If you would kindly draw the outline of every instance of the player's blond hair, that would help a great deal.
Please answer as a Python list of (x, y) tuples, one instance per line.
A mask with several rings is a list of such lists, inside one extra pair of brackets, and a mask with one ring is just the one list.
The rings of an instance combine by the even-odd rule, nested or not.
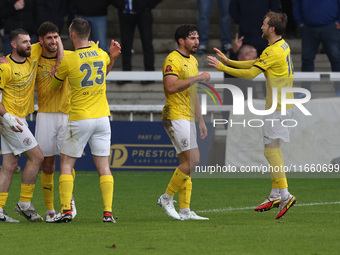
[(269, 18), (268, 25), (275, 28), (275, 31), (276, 35), (283, 35), (285, 31), (287, 22), (288, 22), (288, 19), (286, 14), (281, 12), (282, 13), (278, 13), (270, 11), (265, 15), (264, 19), (265, 18), (267, 17)]

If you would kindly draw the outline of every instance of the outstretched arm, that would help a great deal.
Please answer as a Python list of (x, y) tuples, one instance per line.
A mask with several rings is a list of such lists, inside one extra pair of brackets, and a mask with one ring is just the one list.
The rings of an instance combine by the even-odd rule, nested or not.
[[(254, 63), (256, 60), (243, 61), (239, 61), (228, 59), (219, 49), (215, 48), (214, 49), (215, 51), (217, 56), (219, 57), (224, 64), (230, 66), (242, 69), (247, 69), (251, 68)], [(208, 62), (209, 60), (209, 55), (208, 57)]]
[(185, 80), (178, 80), (178, 77), (175, 75), (167, 75), (163, 78), (163, 82), (166, 90), (170, 95), (176, 93), (183, 91), (188, 88), (192, 85), (200, 81), (209, 81), (210, 79), (210, 74), (206, 72), (203, 72), (202, 74), (192, 77), (189, 78)]
[(230, 75), (235, 77), (242, 78), (252, 79), (254, 78), (262, 72), (262, 70), (257, 67), (253, 66), (251, 68), (245, 69), (238, 69), (229, 67), (222, 64), (217, 58), (210, 56), (207, 57), (207, 58), (209, 62), (209, 65), (215, 67), (217, 70), (222, 71)]

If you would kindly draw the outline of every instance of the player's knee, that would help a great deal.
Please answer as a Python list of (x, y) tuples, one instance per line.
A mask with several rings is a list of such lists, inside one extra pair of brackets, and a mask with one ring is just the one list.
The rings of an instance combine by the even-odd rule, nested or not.
[(7, 161), (7, 163), (4, 159), (2, 169), (7, 172), (15, 172), (15, 169), (16, 171), (18, 165), (18, 161)]
[(265, 149), (264, 151), (264, 155), (267, 160), (269, 155), (268, 153)]
[(193, 168), (197, 166), (199, 164), (200, 160), (200, 156), (196, 156), (192, 158), (191, 163), (191, 168)]
[(38, 152), (32, 155), (34, 156), (31, 157), (31, 161), (35, 164), (40, 166), (39, 167), (43, 164), (44, 158), (43, 154), (40, 152), (42, 151)]
[(269, 159), (267, 158), (270, 158), (273, 154), (273, 150), (270, 148), (265, 148), (264, 151), (264, 155), (267, 160)]
[(190, 166), (190, 171), (193, 171), (198, 164), (199, 164), (200, 160), (200, 159), (199, 155), (195, 156), (192, 156), (190, 161), (190, 165), (189, 168)]
[(41, 165), (42, 171), (46, 174), (53, 174), (55, 170), (55, 161), (53, 157), (52, 159), (49, 157), (45, 157), (42, 164)]

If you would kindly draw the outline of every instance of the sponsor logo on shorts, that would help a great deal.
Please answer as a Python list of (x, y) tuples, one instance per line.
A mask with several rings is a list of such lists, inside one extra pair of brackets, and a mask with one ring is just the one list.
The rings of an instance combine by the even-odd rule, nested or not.
[(189, 143), (187, 139), (185, 138), (181, 140), (181, 143), (183, 147), (188, 147)]
[(30, 146), (32, 144), (32, 140), (28, 137), (26, 137), (23, 141), (23, 142), (25, 146)]

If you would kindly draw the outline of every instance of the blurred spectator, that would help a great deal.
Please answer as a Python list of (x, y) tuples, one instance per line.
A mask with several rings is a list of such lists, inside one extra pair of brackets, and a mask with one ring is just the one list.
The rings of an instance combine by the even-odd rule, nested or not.
[(0, 40), (2, 40), (2, 37), (4, 33), (3, 23), (1, 17), (0, 20)]
[[(131, 58), (132, 60), (132, 48), (133, 44), (134, 32), (137, 25), (139, 31), (142, 44), (144, 61), (144, 67), (145, 71), (154, 71), (154, 50), (152, 40), (153, 39), (152, 30), (153, 18), (151, 10), (157, 6), (162, 0), (112, 0), (113, 4), (118, 10), (119, 19), (120, 25), (121, 45), (122, 59), (122, 71), (131, 71), (132, 69)], [(121, 85), (130, 81), (118, 81), (117, 83)], [(142, 81), (142, 84), (152, 83), (154, 81)]]
[[(306, 72), (314, 72), (314, 61), (321, 42), (331, 64), (331, 68), (333, 72), (340, 72), (340, 6), (338, 0), (295, 0), (293, 6), (293, 14), (296, 22), (300, 29), (300, 33), (302, 41), (302, 66), (301, 71)], [(335, 84), (336, 94), (340, 97), (340, 88), (339, 84)], [(310, 84), (303, 84), (303, 87), (310, 89)]]
[(9, 54), (13, 51), (10, 43), (9, 35), (11, 31), (17, 28), (21, 28), (27, 31), (30, 35), (31, 39), (31, 43), (37, 42), (37, 34), (36, 36), (37, 27), (35, 17), (36, 19), (36, 11), (37, 7), (36, 4), (36, 0), (0, 0), (0, 17), (3, 19), (4, 33), (2, 40), (3, 44), (3, 52), (4, 56)]
[(71, 2), (75, 12), (75, 17), (83, 18), (89, 22), (91, 26), (91, 32), (90, 39), (95, 42), (99, 41), (99, 47), (105, 51), (109, 53), (109, 49), (107, 43), (107, 9), (110, 3), (110, 0), (71, 0)]
[(251, 45), (245, 44), (243, 46), (243, 41), (244, 37), (243, 36), (241, 37), (238, 36), (238, 33), (236, 33), (235, 39), (233, 43), (233, 47), (229, 58), (233, 60), (243, 61), (254, 60), (257, 58), (257, 52), (256, 48)]
[(230, 7), (230, 15), (239, 26), (239, 35), (244, 37), (244, 44), (248, 44), (254, 46), (257, 50), (259, 56), (266, 47), (267, 47), (268, 43), (265, 39), (262, 38), (262, 30), (260, 29), (262, 25), (264, 17), (269, 10), (276, 12), (280, 12), (280, 0), (231, 0)]
[(68, 15), (69, 9), (69, 0), (36, 0), (37, 2), (37, 22), (38, 28), (44, 21), (49, 21), (55, 24), (58, 28), (60, 33), (62, 32), (64, 25), (64, 17)]
[(281, 11), (287, 14), (288, 19), (287, 28), (286, 26), (285, 37), (288, 38), (297, 38), (297, 27), (293, 17), (293, 4), (294, 0), (280, 0), (281, 4)]
[[(210, 18), (213, 5), (215, 0), (198, 0), (198, 25), (199, 29), (200, 43), (198, 49), (198, 54), (206, 53), (208, 43), (209, 39), (209, 34)], [(229, 10), (230, 0), (218, 0), (218, 5), (220, 21), (221, 39), (221, 51), (224, 53), (228, 53), (232, 49), (231, 40), (231, 19), (229, 14)]]

